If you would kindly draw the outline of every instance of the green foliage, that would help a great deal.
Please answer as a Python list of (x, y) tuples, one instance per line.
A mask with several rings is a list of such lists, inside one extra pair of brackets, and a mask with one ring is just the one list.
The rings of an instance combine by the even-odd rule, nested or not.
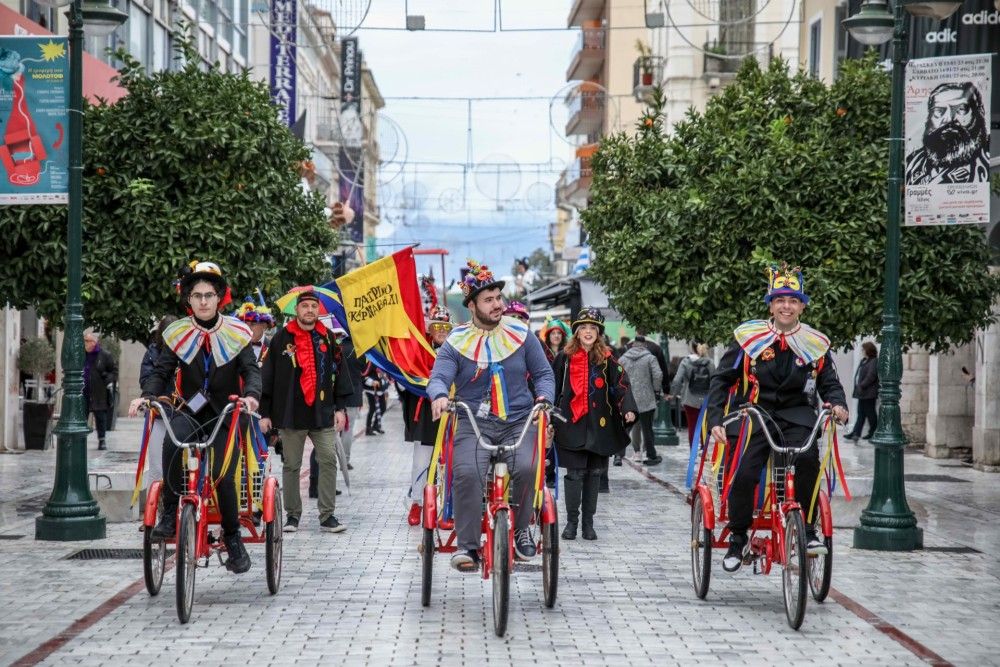
[[(872, 55), (862, 60), (845, 62), (837, 82), (830, 87), (802, 72), (790, 76), (786, 64), (778, 60), (762, 71), (752, 58), (743, 65), (736, 81), (699, 113), (692, 110), (667, 138), (664, 133), (663, 98), (659, 91), (633, 135), (619, 134), (605, 140), (595, 156), (591, 203), (582, 216), (594, 252), (590, 273), (603, 284), (617, 309), (635, 325), (683, 339), (729, 342), (734, 326), (743, 320), (768, 316), (762, 298), (766, 288), (765, 265), (782, 260), (802, 266), (811, 302), (804, 319), (830, 336), (836, 347), (849, 346), (857, 336), (874, 336), (881, 328), (886, 201), (889, 80)], [(988, 275), (988, 251), (980, 228), (972, 226), (903, 228), (900, 295), (903, 345), (923, 345), (937, 352), (972, 339), (975, 329), (990, 322), (990, 306), (1000, 294), (1000, 277)]]
[[(181, 310), (171, 283), (183, 265), (194, 259), (214, 261), (224, 269), (237, 303), (259, 285), (275, 297), (294, 284), (321, 281), (330, 273), (324, 254), (335, 247), (337, 239), (325, 221), (321, 196), (301, 193), (298, 166), (310, 153), (278, 120), (265, 85), (244, 74), (226, 74), (213, 67), (202, 71), (188, 44), (181, 43), (188, 64), (179, 71), (149, 74), (123, 51), (115, 55), (124, 62), (119, 79), (129, 94), (115, 104), (86, 105), (84, 133), (83, 295), (86, 324), (125, 340), (145, 340), (157, 317)], [(57, 325), (61, 322), (66, 291), (66, 206), (17, 206), (0, 209), (0, 238), (5, 239), (0, 264), (0, 293), (16, 309), (31, 305)]]
[(44, 338), (38, 337), (27, 338), (20, 346), (17, 359), (18, 369), (37, 378), (45, 375), (55, 369), (55, 351), (51, 343)]

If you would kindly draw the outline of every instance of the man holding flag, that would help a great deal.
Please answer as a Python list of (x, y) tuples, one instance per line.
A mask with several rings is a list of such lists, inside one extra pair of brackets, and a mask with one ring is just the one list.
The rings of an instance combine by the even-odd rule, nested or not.
[[(432, 400), (433, 419), (437, 420), (447, 408), (452, 386), (456, 398), (478, 409), (477, 418), (483, 437), (494, 444), (509, 443), (517, 437), (536, 402), (553, 402), (555, 390), (554, 376), (541, 344), (524, 323), (515, 318), (504, 316), (505, 304), (500, 294), (505, 282), (496, 280), (488, 268), (470, 260), (469, 272), (461, 284), (464, 305), (470, 309), (472, 322), (455, 328), (438, 352), (427, 387), (427, 394)], [(482, 486), (490, 458), (480, 451), (473, 430), (466, 420), (459, 419), (452, 464), (455, 521), (459, 550), (452, 559), (452, 567), (463, 572), (478, 571), (483, 490)], [(512, 473), (513, 485), (512, 499), (520, 508), (515, 519), (515, 551), (522, 560), (535, 556), (535, 548), (527, 529), (531, 517), (529, 497), (535, 467), (530, 450), (522, 449), (506, 454), (505, 459)], [(534, 386), (534, 393), (528, 385), (529, 375)], [(529, 432), (529, 443), (537, 436)]]
[(332, 331), (319, 321), (321, 307), (318, 293), (306, 290), (298, 292), (294, 319), (276, 333), (272, 340), (262, 370), (263, 387), (260, 409), (262, 431), (267, 432), (273, 426), (279, 430), (283, 444), (283, 495), (287, 518), (284, 530), (291, 533), (297, 530), (302, 511), (299, 479), (306, 436), (310, 438), (316, 451), (319, 465), (318, 504), (321, 531), (338, 533), (346, 529), (334, 516), (336, 497), (336, 431), (343, 431), (346, 420), (346, 398), (355, 391), (344, 365), (343, 356)]

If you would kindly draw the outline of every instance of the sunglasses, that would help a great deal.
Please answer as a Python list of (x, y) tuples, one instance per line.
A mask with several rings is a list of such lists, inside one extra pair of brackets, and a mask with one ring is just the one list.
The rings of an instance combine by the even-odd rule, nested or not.
[(452, 325), (445, 323), (432, 323), (430, 326), (430, 330), (435, 333), (442, 332), (450, 332), (452, 329)]

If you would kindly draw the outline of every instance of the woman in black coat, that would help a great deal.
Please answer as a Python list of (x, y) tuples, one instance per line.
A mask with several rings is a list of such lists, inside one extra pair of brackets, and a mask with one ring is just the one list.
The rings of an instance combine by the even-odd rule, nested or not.
[(861, 438), (862, 429), (866, 420), (870, 424), (868, 432), (863, 439), (870, 439), (875, 432), (877, 424), (876, 402), (879, 389), (878, 366), (878, 352), (875, 344), (869, 341), (862, 344), (864, 356), (856, 371), (854, 389), (852, 395), (858, 402), (857, 418), (854, 426), (850, 433), (845, 437), (850, 440), (857, 441)]
[(609, 457), (621, 452), (630, 442), (627, 425), (635, 421), (637, 410), (626, 374), (603, 341), (604, 317), (597, 308), (583, 308), (572, 324), (573, 336), (563, 351), (557, 356), (553, 366), (556, 380), (556, 403), (567, 422), (555, 421), (556, 451), (559, 465), (567, 470), (564, 480), (567, 518), (562, 537), (568, 540), (575, 539), (582, 504), (582, 537), (589, 540), (598, 539), (593, 527), (593, 518), (596, 511), (601, 475), (607, 469)]

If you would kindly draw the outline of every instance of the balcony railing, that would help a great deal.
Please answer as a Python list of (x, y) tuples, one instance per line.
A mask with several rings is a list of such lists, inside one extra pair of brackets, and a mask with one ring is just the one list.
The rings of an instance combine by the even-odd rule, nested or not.
[(753, 58), (757, 60), (761, 68), (767, 68), (772, 58), (773, 51), (771, 43), (731, 43), (705, 42), (704, 47), (703, 73), (705, 77), (717, 76), (730, 77), (734, 76), (747, 58)]
[(560, 202), (579, 208), (586, 206), (592, 181), (591, 157), (577, 157), (566, 169), (560, 179), (557, 191), (557, 197)]
[(590, 79), (599, 73), (604, 62), (606, 45), (606, 31), (602, 28), (583, 28), (580, 33), (571, 54), (571, 63), (566, 75), (567, 81), (582, 79)]
[(579, 135), (589, 135), (599, 130), (603, 124), (606, 102), (606, 94), (602, 91), (598, 92), (582, 91), (578, 89), (571, 93), (567, 102), (569, 118), (566, 127), (566, 136)]

